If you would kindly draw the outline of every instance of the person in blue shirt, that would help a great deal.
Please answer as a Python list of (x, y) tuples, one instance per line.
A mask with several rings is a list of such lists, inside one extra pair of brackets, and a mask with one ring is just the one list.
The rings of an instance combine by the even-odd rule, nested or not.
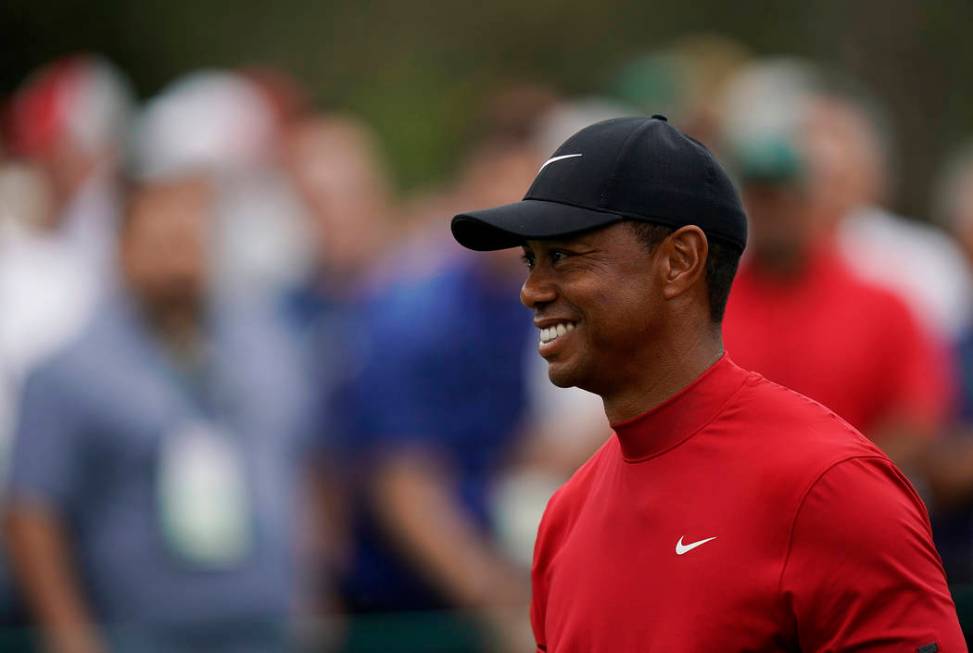
[(349, 430), (346, 392), (359, 364), (354, 345), (361, 302), (375, 282), (373, 278), (392, 230), (390, 223), (394, 210), (379, 140), (369, 125), (349, 114), (325, 113), (306, 117), (292, 128), (286, 142), (285, 169), (305, 208), (306, 234), (312, 255), (307, 273), (277, 298), (277, 309), (300, 351), (313, 397), (314, 441), (307, 455), (310, 508), (306, 525), (309, 556), (316, 567), (308, 569), (304, 579), (312, 596), (309, 611), (335, 624), (337, 608), (333, 582), (335, 570), (345, 556), (348, 539), (346, 466), (338, 444)]
[[(509, 461), (519, 442), (527, 411), (525, 357), (532, 331), (528, 316), (516, 298), (522, 272), (519, 263), (500, 254), (487, 269), (465, 255), (451, 260), (426, 277), (396, 282), (374, 297), (365, 309), (360, 332), (361, 369), (353, 384), (354, 427), (346, 447), (353, 459), (358, 478), (356, 536), (350, 568), (342, 586), (344, 602), (353, 613), (386, 613), (409, 610), (474, 610), (527, 602), (527, 578), (493, 545), (490, 500), (491, 484)], [(435, 635), (429, 641), (398, 642), (406, 649), (432, 645)], [(435, 650), (446, 650), (440, 637)]]
[(212, 299), (207, 292), (207, 241), (212, 193), (210, 185), (196, 178), (140, 183), (131, 188), (119, 239), (123, 287), (102, 308), (81, 336), (29, 375), (21, 404), (6, 502), (7, 538), (19, 579), (49, 650), (88, 653), (103, 651), (273, 651), (285, 647), (283, 630), (295, 598), (295, 557), (293, 552), (300, 459), (307, 428), (306, 391), (295, 354), (268, 310), (232, 307)]

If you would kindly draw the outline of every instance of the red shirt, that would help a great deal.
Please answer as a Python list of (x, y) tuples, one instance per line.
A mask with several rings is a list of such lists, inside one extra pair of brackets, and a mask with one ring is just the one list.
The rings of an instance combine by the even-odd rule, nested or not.
[(940, 653), (966, 650), (939, 557), (933, 547), (926, 510), (909, 483), (880, 450), (841, 419), (817, 403), (740, 368), (724, 357), (691, 385), (649, 413), (615, 426), (615, 435), (551, 499), (540, 527), (535, 551), (531, 616), (539, 651), (550, 653), (735, 652), (914, 651), (935, 642)]
[(871, 438), (886, 422), (901, 421), (933, 432), (942, 422), (948, 409), (949, 377), (942, 348), (923, 330), (900, 298), (884, 289), (859, 279), (833, 251), (826, 247), (815, 253), (805, 273), (795, 280), (783, 283), (760, 275), (752, 265), (744, 265), (734, 282), (722, 328), (727, 352), (742, 366), (823, 403)]

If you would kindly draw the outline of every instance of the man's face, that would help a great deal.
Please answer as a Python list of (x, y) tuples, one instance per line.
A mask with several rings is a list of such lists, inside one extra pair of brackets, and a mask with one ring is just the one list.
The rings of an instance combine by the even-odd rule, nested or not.
[(121, 240), (122, 263), (129, 286), (151, 313), (159, 314), (177, 312), (196, 313), (202, 304), (207, 278), (207, 238), (211, 197), (208, 185), (197, 181), (181, 181), (141, 189), (131, 202), (128, 216)]
[(539, 354), (549, 362), (549, 375), (552, 382), (561, 387), (575, 386), (604, 395), (625, 384), (625, 379), (638, 374), (643, 354), (659, 333), (663, 300), (656, 272), (655, 257), (624, 222), (565, 240), (529, 241), (524, 247), (524, 257), (529, 269), (528, 277), (522, 288), (520, 301), (534, 312), (534, 323), (540, 330)]
[(747, 184), (743, 190), (743, 198), (750, 224), (750, 250), (754, 259), (764, 268), (786, 272), (802, 268), (808, 250), (816, 238), (816, 234), (804, 193), (799, 186), (791, 184)]
[(345, 277), (359, 273), (370, 261), (388, 230), (383, 228), (388, 212), (388, 186), (373, 146), (371, 135), (363, 125), (336, 117), (310, 120), (295, 131), (289, 141), (288, 160), (291, 176), (308, 209), (310, 233), (322, 271), (334, 276)]

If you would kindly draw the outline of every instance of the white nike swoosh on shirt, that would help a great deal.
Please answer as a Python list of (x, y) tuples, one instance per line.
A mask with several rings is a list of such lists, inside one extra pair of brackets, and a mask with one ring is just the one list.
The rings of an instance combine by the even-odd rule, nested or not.
[(580, 157), (584, 155), (580, 153), (575, 154), (570, 154), (553, 157), (544, 162), (542, 166), (538, 169), (538, 174), (548, 165), (554, 162), (566, 159)]
[(675, 546), (675, 550), (676, 554), (681, 556), (698, 547), (717, 538), (717, 535), (712, 537), (687, 544), (683, 544), (683, 537), (680, 537)]

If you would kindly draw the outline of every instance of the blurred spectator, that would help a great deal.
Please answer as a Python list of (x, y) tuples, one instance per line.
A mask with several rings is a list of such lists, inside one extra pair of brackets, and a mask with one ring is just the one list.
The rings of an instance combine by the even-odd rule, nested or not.
[[(516, 298), (523, 273), (516, 253), (498, 253), (486, 268), (441, 240), (432, 238), (415, 250), (427, 258), (424, 268), (400, 260), (401, 276), (369, 301), (361, 327), (363, 355), (361, 372), (353, 384), (357, 419), (353, 443), (358, 468), (356, 545), (343, 589), (348, 608), (356, 614), (462, 609), (450, 624), (436, 623), (414, 638), (382, 642), (382, 650), (477, 651), (487, 646), (479, 631), (498, 638), (500, 651), (519, 650), (531, 642), (524, 612), (529, 592), (527, 573), (497, 547), (492, 488), (521, 445), (528, 406), (524, 355), (534, 334), (528, 315)], [(525, 129), (493, 131), (473, 149), (451, 202), (467, 206), (519, 200), (542, 162)], [(473, 614), (490, 625), (485, 632), (466, 621)], [(350, 651), (367, 641), (352, 632)], [(448, 237), (444, 214), (439, 216), (439, 230)], [(508, 620), (503, 608), (513, 608), (518, 619)]]
[(64, 239), (52, 237), (44, 226), (52, 201), (47, 179), (36, 167), (19, 163), (9, 163), (0, 170), (0, 312), (0, 474), (6, 474), (6, 449), (13, 423), (16, 419), (16, 405), (24, 375), (35, 365), (76, 334), (88, 318), (100, 292), (91, 263)]
[(308, 233), (313, 244), (314, 268), (307, 282), (313, 286), (316, 293), (334, 297), (354, 296), (385, 245), (394, 238), (391, 189), (376, 135), (362, 122), (349, 116), (328, 115), (302, 121), (291, 129), (287, 151), (287, 166), (296, 189), (307, 207)]
[(296, 597), (293, 543), (300, 442), (306, 428), (304, 390), (296, 356), (265, 311), (216, 303), (208, 292), (207, 258), (213, 199), (212, 186), (199, 178), (180, 178), (137, 183), (130, 189), (120, 239), (122, 289), (109, 299), (77, 340), (29, 375), (22, 403), (6, 507), (7, 541), (35, 617), (52, 651), (274, 651), (284, 644), (283, 628)]
[(718, 150), (731, 166), (735, 166), (737, 174), (759, 179), (765, 177), (771, 180), (797, 177), (799, 152), (795, 147), (807, 121), (808, 108), (816, 91), (822, 85), (820, 71), (803, 59), (782, 57), (757, 61), (739, 71), (726, 86), (721, 101), (722, 110), (720, 139)]
[(850, 208), (832, 185), (839, 170), (818, 139), (819, 133), (798, 122), (791, 131), (754, 130), (749, 141), (731, 133), (751, 229), (749, 252), (734, 283), (724, 324), (727, 351), (741, 364), (823, 403), (875, 441), (903, 468), (914, 473), (924, 450), (943, 423), (947, 407), (948, 380), (942, 351), (897, 295), (858, 278), (836, 249), (834, 229)]
[(114, 272), (114, 240), (119, 209), (118, 170), (133, 106), (133, 98), (128, 82), (110, 63), (95, 55), (77, 55), (56, 61), (31, 75), (13, 98), (10, 115), (9, 136), (12, 154), (31, 163), (44, 175), (51, 197), (50, 213), (43, 220), (50, 233), (64, 240), (101, 276)]
[(264, 89), (243, 75), (222, 71), (198, 71), (171, 84), (148, 103), (137, 123), (132, 148), (132, 165), (143, 179), (206, 172), (217, 178), (220, 188), (213, 257), (214, 284), (219, 293), (261, 298), (274, 295), (307, 275), (310, 251), (301, 204), (279, 168), (282, 141), (279, 109)]
[(888, 189), (891, 145), (878, 109), (857, 86), (843, 77), (822, 71), (799, 59), (773, 59), (748, 67), (728, 86), (724, 124), (726, 145), (729, 155), (749, 150), (751, 159), (761, 156), (753, 147), (774, 134), (801, 141), (801, 147), (808, 150), (807, 163), (816, 167), (808, 180), (820, 187), (810, 191), (818, 208), (814, 209), (823, 230), (835, 230), (838, 250), (855, 273), (898, 294), (935, 338), (953, 338), (969, 319), (973, 284), (956, 246), (938, 229), (893, 214), (882, 206)]
[[(532, 330), (528, 317), (516, 300), (520, 277), (515, 261), (498, 259), (488, 271), (464, 257), (424, 279), (392, 288), (376, 300), (364, 329), (368, 347), (356, 390), (361, 412), (357, 439), (368, 466), (359, 476), (366, 482), (367, 517), (359, 526), (359, 544), (344, 594), (353, 612), (386, 612), (453, 608), (476, 609), (508, 605), (527, 605), (527, 577), (496, 550), (491, 539), (489, 488), (517, 445), (526, 412), (526, 391), (522, 360)], [(406, 642), (403, 650), (422, 650), (422, 642)], [(470, 650), (468, 641), (455, 650)], [(475, 344), (490, 341), (490, 348)]]
[[(6, 443), (15, 417), (16, 400), (24, 374), (78, 331), (104, 288), (114, 276), (117, 222), (120, 208), (118, 171), (133, 102), (128, 83), (110, 63), (93, 55), (78, 55), (55, 61), (31, 75), (12, 98), (7, 133), (12, 158), (0, 168), (0, 442)], [(0, 461), (0, 469), (5, 469), (5, 455)]]
[[(394, 235), (392, 198), (376, 135), (363, 123), (349, 116), (327, 115), (307, 119), (292, 127), (287, 144), (286, 167), (293, 185), (305, 206), (306, 228), (313, 253), (312, 265), (305, 277), (284, 292), (282, 307), (288, 322), (294, 327), (311, 366), (316, 396), (325, 399), (345, 384), (344, 380), (355, 368), (352, 343), (360, 303), (375, 283), (374, 276), (383, 252)], [(322, 437), (328, 438), (337, 425), (323, 427)]]
[(341, 448), (348, 443), (347, 391), (360, 366), (357, 343), (361, 305), (372, 288), (381, 254), (393, 234), (391, 193), (377, 138), (367, 125), (351, 116), (327, 115), (301, 119), (290, 126), (284, 160), (292, 183), (305, 205), (314, 263), (304, 279), (284, 292), (280, 307), (302, 352), (316, 406), (315, 421), (316, 446), (309, 475), (317, 514), (308, 517), (308, 556), (316, 562), (316, 569), (309, 571), (318, 590), (314, 611), (332, 613), (335, 609), (329, 580), (347, 561), (349, 542), (347, 480)]
[[(973, 328), (969, 324), (956, 338), (953, 352), (957, 379), (956, 410), (950, 434), (935, 446), (929, 457), (927, 471), (936, 502), (932, 515), (935, 538), (951, 583), (973, 583)], [(951, 158), (936, 192), (934, 214), (939, 222), (956, 238), (969, 264), (973, 266), (973, 147), (967, 146)]]
[(943, 341), (952, 340), (969, 325), (973, 291), (969, 269), (957, 245), (938, 228), (896, 215), (883, 207), (888, 181), (888, 144), (879, 129), (880, 122), (865, 102), (832, 91), (816, 97), (809, 112), (809, 140), (818, 150), (817, 157), (827, 162), (828, 176), (822, 179), (822, 195), (835, 205), (830, 211), (838, 220), (838, 244), (847, 261), (856, 273), (899, 294), (926, 328)]
[[(11, 98), (6, 131), (10, 160), (0, 163), (0, 478), (6, 478), (10, 443), (23, 378), (31, 368), (74, 336), (86, 321), (100, 294), (114, 282), (115, 244), (119, 206), (118, 171), (133, 102), (129, 83), (115, 67), (96, 55), (78, 55), (60, 59), (31, 74)], [(6, 619), (8, 603), (17, 603), (4, 570), (0, 575), (0, 602)]]

